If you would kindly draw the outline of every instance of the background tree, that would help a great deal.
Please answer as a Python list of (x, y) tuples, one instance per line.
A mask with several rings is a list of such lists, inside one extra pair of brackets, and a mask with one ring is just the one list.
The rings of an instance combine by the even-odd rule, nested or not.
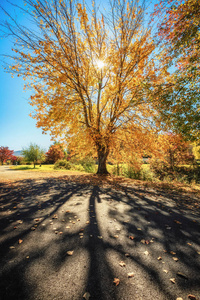
[(157, 14), (162, 21), (159, 24), (159, 28), (157, 41), (162, 45), (162, 54), (161, 63), (166, 73), (167, 88), (159, 86), (157, 93), (162, 101), (159, 102), (159, 107), (162, 117), (169, 125), (173, 124), (175, 130), (178, 131), (189, 140), (196, 140), (200, 138), (199, 131), (200, 133), (200, 2), (197, 0), (177, 1), (172, 0), (168, 1), (161, 1), (155, 7), (154, 17)]
[[(168, 98), (164, 93), (165, 79), (166, 75), (164, 68), (160, 70), (154, 61), (155, 44), (151, 34), (151, 27), (147, 25), (145, 18), (145, 1), (112, 0), (105, 3), (105, 7), (100, 10), (95, 1), (90, 2), (65, 0), (56, 1), (34, 0), (24, 0), (26, 6), (20, 9), (35, 23), (31, 29), (17, 23), (16, 19), (9, 15), (11, 21), (4, 24), (4, 29), (15, 38), (12, 57), (15, 62), (11, 68), (11, 72), (22, 76), (30, 82), (27, 87), (31, 88), (33, 94), (29, 103), (36, 109), (33, 116), (37, 121), (37, 126), (42, 127), (45, 132), (49, 130), (54, 139), (60, 137), (69, 142), (69, 148), (84, 155), (90, 152), (97, 153), (99, 174), (107, 174), (106, 163), (109, 154), (115, 149), (120, 149), (121, 137), (125, 134), (128, 139), (124, 139), (124, 149), (133, 148), (139, 136), (152, 136), (157, 131), (163, 120), (168, 121), (166, 115), (170, 107)], [(155, 96), (161, 94), (161, 98)]]
[(160, 135), (158, 141), (159, 141), (160, 149), (160, 159), (162, 156), (162, 158), (169, 166), (171, 170), (174, 170), (174, 167), (183, 164), (192, 164), (194, 161), (194, 156), (192, 150), (192, 145), (191, 145), (187, 142), (180, 135), (170, 134), (172, 133), (168, 134)]
[(29, 162), (33, 162), (34, 166), (34, 169), (36, 164), (36, 163), (40, 162), (41, 164), (41, 162), (44, 158), (45, 151), (38, 146), (39, 145), (34, 144), (30, 144), (29, 147), (23, 149), (22, 152), (23, 157), (24, 155), (25, 160)]
[(10, 150), (8, 149), (10, 148), (6, 147), (1, 146), (0, 149), (0, 159), (2, 166), (4, 162), (9, 159), (12, 159), (14, 151), (15, 150)]
[(64, 159), (65, 157), (64, 148), (63, 150), (63, 145), (62, 145), (58, 143), (55, 144), (50, 146), (49, 151), (48, 149), (48, 153), (47, 151), (45, 155), (46, 157), (46, 162), (53, 164), (58, 160), (60, 159)]

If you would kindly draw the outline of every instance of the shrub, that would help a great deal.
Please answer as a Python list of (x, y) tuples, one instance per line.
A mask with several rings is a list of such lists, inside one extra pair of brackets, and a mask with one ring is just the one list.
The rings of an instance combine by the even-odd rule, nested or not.
[(193, 165), (185, 166), (176, 166), (172, 169), (166, 162), (159, 160), (152, 160), (150, 166), (152, 171), (154, 172), (155, 176), (161, 180), (164, 180), (171, 181), (175, 180), (179, 182), (189, 183), (194, 182), (199, 183), (200, 181), (200, 168), (197, 164), (192, 166)]
[(96, 171), (95, 168), (95, 160), (91, 157), (85, 157), (85, 158), (80, 160), (74, 163), (77, 165), (77, 164), (80, 165), (84, 168), (84, 171), (90, 173), (94, 173)]
[(54, 165), (54, 169), (63, 169), (70, 170), (72, 166), (71, 165), (69, 161), (65, 160), (58, 160)]
[(74, 169), (72, 170), (81, 171), (79, 172), (84, 172), (85, 171), (84, 167), (80, 164), (74, 164), (72, 168)]

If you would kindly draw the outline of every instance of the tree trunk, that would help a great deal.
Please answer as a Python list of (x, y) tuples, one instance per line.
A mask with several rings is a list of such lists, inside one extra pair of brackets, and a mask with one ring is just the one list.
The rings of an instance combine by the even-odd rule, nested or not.
[(98, 167), (97, 174), (102, 175), (108, 175), (109, 173), (106, 166), (107, 159), (109, 152), (108, 148), (107, 151), (104, 146), (103, 148), (99, 149), (98, 152)]

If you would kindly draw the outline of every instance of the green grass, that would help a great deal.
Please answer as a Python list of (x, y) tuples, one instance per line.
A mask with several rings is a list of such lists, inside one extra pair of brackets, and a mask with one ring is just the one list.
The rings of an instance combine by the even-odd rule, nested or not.
[(11, 166), (11, 169), (16, 170), (24, 170), (39, 171), (56, 171), (53, 169), (54, 165), (42, 165), (41, 167), (38, 165), (35, 166), (35, 169), (33, 165), (20, 165), (18, 166)]

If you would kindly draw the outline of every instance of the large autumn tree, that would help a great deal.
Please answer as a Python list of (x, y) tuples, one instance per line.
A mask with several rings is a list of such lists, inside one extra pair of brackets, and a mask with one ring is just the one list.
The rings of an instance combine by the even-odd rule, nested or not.
[[(10, 70), (28, 80), (27, 86), (32, 92), (30, 103), (35, 109), (33, 116), (37, 121), (37, 126), (42, 128), (44, 132), (49, 130), (53, 137), (67, 140), (69, 149), (82, 153), (97, 153), (99, 174), (107, 174), (106, 163), (109, 153), (115, 155), (121, 151), (129, 154), (136, 150), (142, 152), (143, 148), (150, 149), (154, 133), (157, 129), (156, 119), (158, 115), (157, 104), (160, 100), (149, 96), (148, 89), (153, 93), (154, 86), (164, 85), (163, 75), (155, 65), (153, 60), (155, 48), (154, 42), (151, 36), (151, 28), (145, 19), (145, 1), (110, 0), (104, 2), (104, 7), (95, 1), (90, 2), (66, 0), (24, 0), (25, 6), (20, 8), (32, 23), (31, 28), (19, 24), (15, 18), (9, 15), (11, 21), (4, 24), (5, 31), (15, 38), (12, 58), (14, 62)], [(17, 4), (15, 9), (20, 9)]]

